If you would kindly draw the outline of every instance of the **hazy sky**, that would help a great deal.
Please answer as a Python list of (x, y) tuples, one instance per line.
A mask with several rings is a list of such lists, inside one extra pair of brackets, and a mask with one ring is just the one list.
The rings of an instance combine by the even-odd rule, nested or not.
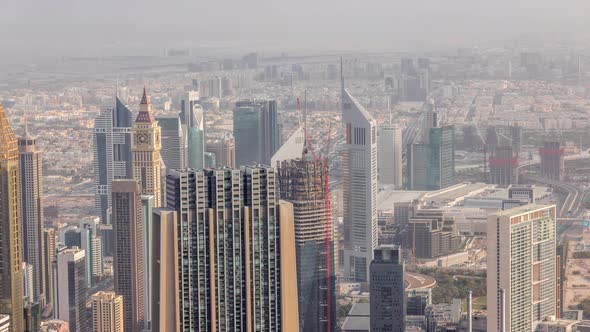
[(493, 41), (502, 41), (525, 34), (543, 35), (552, 32), (559, 32), (565, 37), (587, 37), (590, 26), (588, 16), (590, 1), (586, 0), (321, 0), (134, 0), (2, 0), (2, 14), (0, 21), (0, 38), (3, 56), (26, 53), (31, 55), (85, 53), (81, 50), (98, 50), (129, 45), (133, 48), (196, 47), (203, 45), (237, 46), (247, 49), (249, 43), (272, 45), (278, 49), (312, 49), (322, 47), (334, 49), (352, 49), (375, 48), (403, 50), (419, 46), (454, 44), (475, 44)]

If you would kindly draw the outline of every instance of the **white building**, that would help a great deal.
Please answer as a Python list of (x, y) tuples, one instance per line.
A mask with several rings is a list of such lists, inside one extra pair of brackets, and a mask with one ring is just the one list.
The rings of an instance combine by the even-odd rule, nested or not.
[(377, 149), (376, 122), (363, 106), (344, 88), (344, 82), (342, 82), (342, 99), (341, 104), (343, 121), (345, 126), (345, 143), (343, 156), (344, 230), (345, 247), (344, 252), (344, 277), (352, 281), (369, 281), (369, 266), (378, 241), (377, 210), (377, 193), (378, 189), (377, 170)]
[[(488, 313), (487, 326), (487, 331), (499, 331), (502, 324), (504, 325), (503, 331), (534, 331), (538, 323), (548, 317), (556, 314), (556, 205), (544, 205), (530, 204), (491, 214), (488, 218), (487, 229), (487, 245), (488, 249), (487, 266), (488, 273), (487, 286), (487, 309)], [(498, 299), (499, 289), (504, 289), (504, 303)], [(503, 320), (501, 313), (503, 307)]]

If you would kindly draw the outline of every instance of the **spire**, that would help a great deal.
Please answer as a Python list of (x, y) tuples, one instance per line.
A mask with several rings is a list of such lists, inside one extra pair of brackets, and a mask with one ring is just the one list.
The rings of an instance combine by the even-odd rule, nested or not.
[(18, 159), (18, 150), (17, 139), (9, 123), (8, 118), (0, 102), (0, 162), (7, 160)]
[(154, 117), (151, 112), (151, 106), (148, 100), (148, 99), (145, 86), (144, 87), (142, 99), (140, 103), (140, 110), (138, 114), (135, 122), (152, 123), (156, 121)]
[(140, 105), (148, 105), (148, 100), (146, 90), (146, 88), (144, 84), (143, 92), (142, 101), (141, 99)]

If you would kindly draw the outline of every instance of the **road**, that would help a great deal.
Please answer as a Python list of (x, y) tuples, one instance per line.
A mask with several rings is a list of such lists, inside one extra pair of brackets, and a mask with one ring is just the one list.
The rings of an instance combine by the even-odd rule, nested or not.
[(525, 178), (531, 181), (538, 182), (562, 191), (567, 192), (567, 197), (559, 210), (557, 216), (561, 218), (578, 218), (582, 216), (585, 210), (583, 204), (585, 194), (583, 190), (566, 182), (551, 180), (538, 176), (525, 175)]

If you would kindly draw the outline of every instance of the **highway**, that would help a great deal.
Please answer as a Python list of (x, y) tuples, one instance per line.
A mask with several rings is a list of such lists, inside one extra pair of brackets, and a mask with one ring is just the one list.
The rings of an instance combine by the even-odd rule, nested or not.
[(528, 180), (541, 183), (562, 191), (567, 192), (567, 196), (559, 211), (558, 209), (557, 217), (562, 218), (580, 218), (584, 212), (584, 208), (583, 203), (585, 195), (584, 191), (581, 189), (568, 183), (560, 181), (552, 180), (538, 176), (525, 175), (524, 178), (528, 179)]

